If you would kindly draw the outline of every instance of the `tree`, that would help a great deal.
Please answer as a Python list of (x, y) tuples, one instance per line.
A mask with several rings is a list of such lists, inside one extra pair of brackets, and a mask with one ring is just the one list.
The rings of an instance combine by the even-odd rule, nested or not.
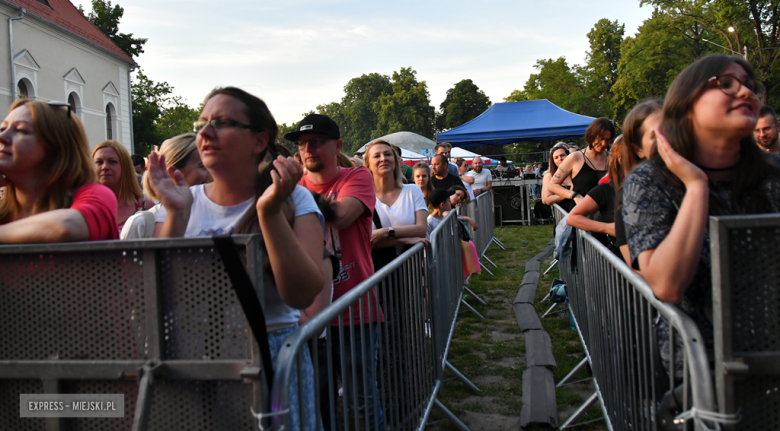
[(491, 105), (489, 98), (486, 94), (475, 85), (471, 79), (464, 79), (456, 84), (453, 88), (449, 89), (445, 99), (440, 106), (441, 111), (436, 117), (436, 129), (439, 131), (450, 129), (461, 125), (475, 118), (488, 109)]
[(522, 91), (515, 90), (507, 99), (514, 101), (529, 100), (535, 100), (546, 99), (564, 109), (584, 115), (593, 115), (593, 105), (585, 93), (585, 84), (577, 66), (570, 67), (563, 56), (555, 60), (551, 59), (545, 60), (538, 60), (535, 66), (539, 73), (531, 74)]
[(186, 105), (185, 100), (178, 96), (172, 96), (173, 88), (166, 82), (155, 83), (139, 69), (137, 73), (136, 81), (131, 85), (134, 144), (134, 153), (145, 155), (149, 153), (154, 145), (160, 145), (162, 141), (179, 134), (192, 131), (192, 124), (198, 117), (201, 109), (193, 109)]
[(377, 113), (374, 109), (374, 103), (382, 96), (392, 92), (391, 80), (388, 76), (375, 73), (369, 73), (350, 80), (344, 88), (345, 93), (340, 106), (341, 122), (336, 121), (342, 128), (342, 138), (344, 142), (344, 152), (348, 154), (353, 152), (372, 139), (372, 132), (376, 129), (378, 120)]
[[(124, 13), (124, 9), (118, 5), (112, 5), (111, 0), (92, 0), (92, 11), (86, 16), (88, 20), (125, 52), (132, 57), (136, 57), (144, 52), (143, 45), (149, 40), (145, 38), (134, 38), (132, 33), (119, 33), (119, 22)], [(84, 15), (84, 9), (79, 5), (78, 10)]]
[(585, 82), (585, 91), (593, 106), (591, 113), (595, 116), (609, 116), (613, 113), (612, 102), (612, 88), (618, 77), (618, 66), (621, 54), (620, 50), (625, 29), (624, 25), (619, 24), (617, 20), (613, 22), (602, 18), (587, 35), (590, 45), (590, 51), (586, 53), (586, 65), (582, 68), (581, 72)]
[(381, 95), (377, 101), (372, 105), (377, 117), (376, 129), (371, 133), (373, 138), (400, 131), (410, 131), (429, 138), (433, 138), (435, 117), (435, 109), (430, 104), (429, 95), (425, 81), (416, 81), (416, 71), (410, 68), (402, 68), (392, 74), (392, 93)]

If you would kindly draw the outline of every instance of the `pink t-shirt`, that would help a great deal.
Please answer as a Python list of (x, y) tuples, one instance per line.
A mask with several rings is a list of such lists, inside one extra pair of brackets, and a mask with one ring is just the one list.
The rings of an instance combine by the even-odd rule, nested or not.
[[(334, 252), (339, 262), (340, 270), (333, 280), (333, 297), (334, 301), (374, 274), (371, 256), (371, 223), (376, 200), (371, 173), (366, 167), (340, 168), (338, 175), (326, 184), (314, 184), (304, 175), (299, 184), (330, 199), (336, 200), (346, 197), (357, 198), (367, 209), (351, 225), (344, 229), (325, 227), (325, 242)], [(364, 323), (377, 320), (376, 293), (371, 290), (371, 320), (369, 320), (368, 306), (364, 308)], [(355, 303), (353, 324), (360, 324), (360, 317), (358, 311), (358, 303)], [(344, 323), (349, 325), (349, 314), (347, 309), (344, 314)], [(369, 298), (367, 294), (363, 299), (364, 305)], [(339, 321), (335, 320), (331, 325), (337, 325)]]
[(89, 241), (118, 239), (117, 224), (117, 210), (118, 206), (116, 198), (113, 192), (105, 186), (93, 183), (82, 186), (75, 191), (73, 199), (73, 203), (70, 208), (79, 211), (84, 218), (87, 224), (89, 232)]

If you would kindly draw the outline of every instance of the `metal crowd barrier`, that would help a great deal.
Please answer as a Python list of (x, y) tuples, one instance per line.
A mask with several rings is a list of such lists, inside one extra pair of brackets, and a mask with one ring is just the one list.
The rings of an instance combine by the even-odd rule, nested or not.
[[(263, 389), (259, 350), (249, 330), (246, 319), (210, 238), (154, 240), (11, 246), (0, 247), (0, 376), (0, 430), (27, 430), (96, 429), (103, 430), (256, 429), (257, 423), (250, 410), (262, 411)], [(19, 395), (46, 393), (89, 394), (124, 394), (124, 418), (20, 418)], [(239, 235), (233, 240), (262, 302), (262, 264), (258, 235)]]
[(504, 244), (495, 237), (494, 192), (491, 191), (478, 195), (475, 199), (457, 208), (457, 214), (467, 216), (475, 220), (479, 228), (477, 231), (472, 232), (473, 240), (480, 258), (480, 266), (489, 273), (493, 275), (487, 267), (482, 263), (485, 261), (497, 268), (497, 265), (490, 260), (486, 255), (490, 245), (494, 243), (503, 250), (505, 250)]
[(780, 292), (777, 287), (780, 274), (777, 250), (780, 243), (780, 215), (710, 217), (710, 241), (712, 262), (715, 375), (718, 404), (725, 415), (738, 415), (742, 419), (730, 429), (747, 430), (780, 429), (780, 365)]
[[(559, 273), (567, 286), (571, 313), (585, 349), (586, 358), (557, 385), (562, 386), (568, 383), (575, 373), (589, 364), (592, 370), (596, 391), (560, 428), (570, 428), (592, 404), (599, 401), (609, 429), (655, 430), (660, 429), (674, 429), (674, 415), (664, 416), (669, 402), (662, 399), (673, 391), (681, 398), (680, 410), (690, 412), (716, 412), (716, 406), (707, 354), (700, 331), (690, 317), (673, 305), (658, 300), (645, 280), (588, 233), (574, 229), (573, 233), (576, 246), (570, 258), (558, 263)], [(671, 365), (674, 370), (666, 370), (661, 357), (657, 333), (660, 324), (669, 330), (668, 358), (681, 358), (681, 368)], [(686, 422), (682, 427), (700, 430), (719, 429), (719, 425), (697, 416), (695, 420)], [(567, 214), (556, 204), (553, 217), (558, 222)]]
[[(457, 236), (456, 214), (452, 211), (431, 234), (431, 245), (427, 250), (423, 244), (417, 244), (340, 298), (290, 335), (283, 345), (276, 362), (270, 415), (274, 430), (289, 430), (289, 407), (288, 396), (294, 366), (305, 358), (304, 346), (309, 345), (315, 364), (315, 382), (317, 398), (314, 411), (299, 411), (301, 418), (313, 415), (320, 420), (324, 430), (347, 429), (369, 430), (392, 429), (408, 429), (423, 430), (433, 407), (437, 407), (462, 430), (469, 429), (435, 398), (442, 387), (444, 369), (449, 369), (474, 389), (473, 385), (447, 362), (447, 354), (463, 292), (463, 280), (460, 240)], [(372, 358), (376, 361), (374, 366), (360, 366), (358, 358)], [(357, 316), (361, 324), (351, 326), (348, 319)], [(364, 394), (376, 391), (378, 396), (371, 398)], [(353, 341), (358, 337), (368, 341), (357, 344)], [(340, 361), (332, 356), (335, 351), (341, 356)]]

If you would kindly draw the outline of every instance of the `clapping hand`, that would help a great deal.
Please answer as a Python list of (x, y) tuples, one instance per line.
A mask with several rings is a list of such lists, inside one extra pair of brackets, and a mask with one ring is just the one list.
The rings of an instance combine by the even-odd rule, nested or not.
[[(291, 195), (295, 188), (298, 182), (303, 177), (303, 169), (301, 165), (291, 157), (286, 158), (279, 156), (273, 161), (273, 165), (276, 169), (270, 173), (273, 183), (264, 192), (258, 200), (256, 206), (258, 214), (273, 214), (281, 211), (283, 205)], [(258, 169), (263, 170), (268, 166), (262, 162)]]
[(174, 167), (167, 168), (165, 162), (165, 156), (155, 152), (150, 154), (148, 159), (150, 180), (157, 193), (163, 206), (170, 212), (189, 210), (192, 204), (193, 200), (190, 190), (181, 172)]

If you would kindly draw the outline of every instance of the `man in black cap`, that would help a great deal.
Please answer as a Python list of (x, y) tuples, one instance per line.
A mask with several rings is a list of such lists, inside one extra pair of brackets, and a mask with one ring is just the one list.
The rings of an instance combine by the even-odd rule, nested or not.
[[(325, 225), (325, 240), (338, 259), (340, 268), (333, 281), (333, 300), (338, 299), (372, 275), (374, 271), (371, 257), (372, 217), (376, 200), (372, 175), (366, 167), (342, 168), (337, 165), (337, 157), (343, 145), (338, 126), (330, 117), (319, 114), (310, 114), (299, 123), (294, 131), (285, 135), (285, 139), (296, 142), (302, 163), (308, 171), (298, 184), (329, 199), (335, 208), (336, 220)], [(352, 400), (357, 400), (358, 405), (367, 407), (358, 409), (359, 423), (379, 424), (379, 430), (384, 429), (383, 418), (376, 385), (376, 352), (378, 345), (370, 345), (371, 340), (378, 341), (378, 318), (382, 316), (376, 306), (376, 295), (373, 290), (361, 300), (364, 307), (358, 301), (354, 305), (354, 314), (350, 320), (349, 312), (344, 313), (344, 325), (355, 325), (353, 340), (351, 330), (332, 331), (331, 340), (334, 346), (340, 345), (342, 335), (347, 350), (342, 358), (339, 349), (333, 349), (333, 370), (340, 374), (343, 359), (347, 376), (342, 376), (343, 386), (350, 401), (348, 407), (353, 410)], [(328, 393), (328, 381), (327, 350), (324, 343), (319, 350), (320, 374), (321, 403), (324, 425), (329, 429), (328, 398), (338, 396)], [(357, 382), (352, 382), (352, 368), (357, 370)], [(338, 326), (338, 320), (334, 320), (331, 325)], [(364, 328), (358, 328), (361, 324), (361, 313)], [(363, 384), (363, 373), (368, 386)], [(357, 393), (351, 393), (356, 386)], [(363, 348), (364, 343), (370, 347)]]

